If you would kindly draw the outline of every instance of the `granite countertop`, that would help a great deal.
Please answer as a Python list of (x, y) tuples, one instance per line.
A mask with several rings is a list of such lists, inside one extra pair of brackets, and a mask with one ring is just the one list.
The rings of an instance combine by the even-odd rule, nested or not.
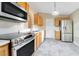
[(10, 43), (10, 40), (0, 40), (0, 46)]

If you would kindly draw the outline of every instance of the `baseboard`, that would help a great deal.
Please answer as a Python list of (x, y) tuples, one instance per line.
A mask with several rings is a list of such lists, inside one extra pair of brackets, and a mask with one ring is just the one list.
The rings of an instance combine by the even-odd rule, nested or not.
[(56, 39), (54, 38), (43, 38), (46, 39)]
[(77, 43), (74, 41), (73, 43), (79, 47), (79, 43)]

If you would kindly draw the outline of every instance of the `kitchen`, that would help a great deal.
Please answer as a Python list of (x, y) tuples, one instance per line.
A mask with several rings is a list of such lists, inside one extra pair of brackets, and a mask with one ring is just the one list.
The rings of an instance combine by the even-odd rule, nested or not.
[[(78, 35), (78, 23), (79, 15), (78, 17), (79, 12), (78, 7), (79, 9), (78, 5), (79, 7), (79, 2), (72, 2), (74, 3), (70, 2), (69, 3), (67, 2), (0, 2), (0, 56), (41, 56), (39, 55), (44, 56), (52, 56), (50, 55), (54, 56), (55, 55), (55, 56), (65, 55), (69, 56), (74, 55), (79, 55), (79, 51), (78, 50), (79, 46)], [(60, 14), (62, 15), (57, 15), (56, 17), (55, 13), (53, 16), (50, 14), (52, 10), (52, 5), (53, 5), (53, 9), (57, 10), (56, 9), (56, 7), (54, 7), (54, 6), (58, 6), (59, 9), (57, 9), (61, 12)], [(67, 10), (65, 9), (64, 8), (63, 5), (64, 6), (68, 9)], [(77, 52), (74, 52), (74, 50), (77, 50)], [(74, 7), (72, 8), (70, 10), (70, 7)], [(43, 5), (42, 7), (40, 6)], [(62, 6), (63, 8), (62, 10)], [(63, 9), (65, 10), (63, 11)], [(66, 52), (67, 51), (69, 52)], [(55, 54), (56, 53), (56, 55)]]
[[(26, 2), (0, 2), (1, 9), (0, 14), (1, 14), (0, 17), (1, 21), (0, 19), (0, 56), (29, 56), (33, 54), (33, 53), (37, 48), (42, 43), (44, 38), (42, 36), (41, 38), (41, 34), (43, 36), (41, 33), (45, 32), (37, 29), (39, 28), (33, 28), (33, 23), (34, 19), (33, 12), (29, 6), (30, 5)], [(42, 27), (42, 25), (37, 23), (39, 25)], [(41, 19), (40, 15), (39, 18), (40, 19)], [(36, 40), (37, 39), (39, 40)]]

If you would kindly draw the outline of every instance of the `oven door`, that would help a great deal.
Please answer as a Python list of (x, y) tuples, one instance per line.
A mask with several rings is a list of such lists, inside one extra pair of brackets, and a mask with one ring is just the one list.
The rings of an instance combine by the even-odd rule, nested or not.
[(18, 49), (13, 49), (13, 51), (12, 51), (14, 56), (31, 56), (33, 54), (34, 50), (34, 40), (32, 40), (32, 41), (27, 44), (26, 44), (20, 48)]

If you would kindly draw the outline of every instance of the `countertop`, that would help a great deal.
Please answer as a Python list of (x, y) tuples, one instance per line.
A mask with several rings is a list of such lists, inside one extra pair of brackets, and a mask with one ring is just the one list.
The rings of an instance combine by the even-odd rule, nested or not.
[(7, 34), (0, 34), (0, 38), (3, 39), (14, 39), (19, 37), (24, 36), (26, 35), (27, 37), (28, 33), (9, 33)]
[(2, 46), (6, 44), (10, 43), (10, 40), (0, 40), (0, 46)]

